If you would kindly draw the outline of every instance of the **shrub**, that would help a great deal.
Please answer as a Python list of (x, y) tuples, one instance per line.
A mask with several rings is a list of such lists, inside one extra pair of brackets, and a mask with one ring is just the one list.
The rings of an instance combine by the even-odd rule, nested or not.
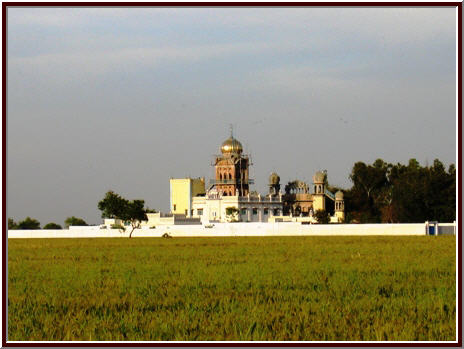
[(45, 229), (62, 229), (62, 227), (60, 225), (53, 222), (47, 224), (42, 228)]
[(38, 220), (28, 217), (27, 218), (20, 222), (19, 222), (17, 227), (18, 229), (22, 229), (35, 230), (40, 229), (40, 223)]

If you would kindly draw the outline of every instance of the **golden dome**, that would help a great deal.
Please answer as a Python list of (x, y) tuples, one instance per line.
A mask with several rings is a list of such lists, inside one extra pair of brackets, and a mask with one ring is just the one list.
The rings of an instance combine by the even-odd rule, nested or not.
[(222, 154), (241, 154), (243, 150), (242, 144), (237, 140), (231, 136), (227, 140), (222, 143), (221, 150)]

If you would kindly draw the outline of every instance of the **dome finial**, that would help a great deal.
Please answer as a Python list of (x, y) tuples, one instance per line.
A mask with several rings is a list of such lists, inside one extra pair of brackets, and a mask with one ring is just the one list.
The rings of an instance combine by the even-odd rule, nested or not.
[(230, 130), (230, 137), (233, 138), (233, 125), (231, 124), (229, 124)]

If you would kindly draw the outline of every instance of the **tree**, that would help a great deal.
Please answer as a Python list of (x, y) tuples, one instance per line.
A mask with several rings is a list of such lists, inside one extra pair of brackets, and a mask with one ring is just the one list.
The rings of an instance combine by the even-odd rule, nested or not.
[(330, 221), (329, 213), (324, 210), (317, 210), (314, 214), (315, 219), (316, 219), (319, 224), (328, 224)]
[(119, 219), (125, 222), (130, 222), (132, 229), (129, 235), (130, 239), (135, 228), (139, 227), (141, 221), (147, 220), (146, 211), (153, 211), (146, 208), (144, 208), (144, 200), (136, 200), (130, 201), (125, 199), (112, 191), (108, 191), (103, 199), (98, 203), (98, 207), (102, 212), (102, 218), (114, 218)]
[(60, 225), (53, 222), (47, 224), (42, 228), (47, 230), (49, 229), (51, 230), (58, 229), (62, 229), (62, 227)]
[(18, 229), (17, 223), (15, 222), (14, 221), (12, 218), (8, 218), (8, 230), (11, 230)]
[(345, 193), (345, 205), (350, 210), (346, 213), (347, 221), (359, 222), (414, 223), (435, 220), (443, 222), (448, 222), (456, 219), (456, 180), (455, 165), (450, 165), (447, 173), (444, 165), (437, 159), (434, 160), (433, 165), (422, 167), (416, 159), (412, 159), (405, 165), (399, 163), (395, 165), (385, 163), (382, 159), (378, 159), (371, 166), (358, 161), (354, 166), (350, 178), (353, 183), (353, 187)]
[(67, 228), (69, 228), (69, 226), (86, 226), (88, 225), (83, 219), (72, 216), (73, 217), (69, 217), (64, 221), (66, 229)]
[(238, 216), (239, 210), (235, 207), (227, 207), (225, 213), (226, 211), (226, 215), (229, 222), (237, 222), (238, 220)]
[(361, 161), (354, 164), (350, 177), (353, 184), (349, 194), (346, 197), (345, 202), (349, 202), (354, 217), (361, 222), (381, 222), (383, 202), (386, 198), (383, 196), (388, 194), (389, 174), (392, 166), (381, 159), (377, 159), (372, 165), (367, 165)]
[(35, 230), (40, 229), (40, 223), (38, 220), (28, 217), (27, 218), (20, 222), (18, 224), (17, 228), (20, 229)]

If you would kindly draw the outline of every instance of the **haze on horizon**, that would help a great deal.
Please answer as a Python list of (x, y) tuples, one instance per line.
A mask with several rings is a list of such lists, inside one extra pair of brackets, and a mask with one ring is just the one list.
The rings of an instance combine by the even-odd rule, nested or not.
[(148, 207), (167, 212), (169, 208), (169, 177), (212, 177), (211, 160), (229, 134), (229, 124), (234, 125), (234, 135), (252, 156), (251, 177), (255, 179), (254, 189), (266, 194), (269, 174), (274, 171), (280, 175), (282, 185), (296, 178), (310, 183), (316, 170), (327, 169), (329, 184), (350, 188), (349, 174), (356, 160), (371, 163), (378, 158), (394, 163), (405, 163), (414, 157), (423, 165), (439, 159), (447, 166), (456, 162), (456, 10), (452, 8), (8, 8), (7, 215), (17, 221), (31, 215), (43, 224), (53, 221), (62, 225), (65, 218), (74, 215), (94, 224), (102, 222), (96, 203), (111, 189), (129, 199), (144, 198)]

